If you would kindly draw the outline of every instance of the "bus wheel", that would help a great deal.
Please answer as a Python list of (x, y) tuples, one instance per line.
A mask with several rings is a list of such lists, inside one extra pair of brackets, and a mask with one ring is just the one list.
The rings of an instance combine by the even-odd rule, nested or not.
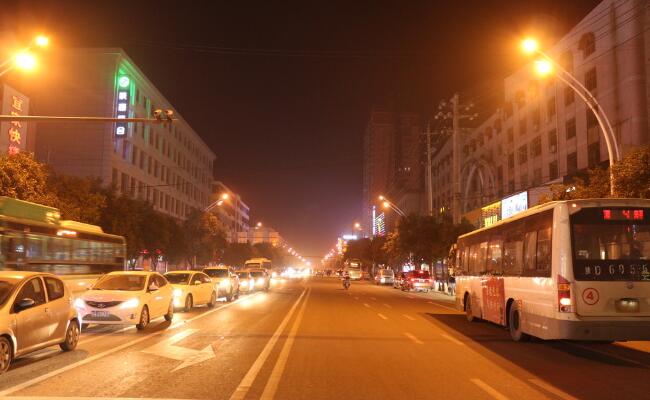
[(472, 309), (471, 299), (471, 295), (466, 293), (465, 298), (465, 311), (466, 317), (468, 322), (475, 322), (479, 319), (474, 316)]
[(510, 332), (512, 339), (517, 342), (522, 342), (529, 341), (531, 337), (527, 334), (523, 332), (521, 324), (521, 312), (520, 307), (517, 302), (513, 302), (510, 309), (509, 316), (509, 324), (508, 328)]

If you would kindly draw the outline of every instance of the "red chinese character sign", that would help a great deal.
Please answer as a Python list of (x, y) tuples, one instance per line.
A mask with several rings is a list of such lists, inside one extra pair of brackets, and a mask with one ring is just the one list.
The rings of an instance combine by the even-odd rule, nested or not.
[[(26, 149), (27, 129), (27, 124), (17, 121), (12, 121), (0, 123), (0, 151), (5, 154), (16, 154)], [(9, 86), (5, 84), (3, 88), (2, 101), (2, 115), (28, 115), (29, 107), (29, 101), (28, 97)]]

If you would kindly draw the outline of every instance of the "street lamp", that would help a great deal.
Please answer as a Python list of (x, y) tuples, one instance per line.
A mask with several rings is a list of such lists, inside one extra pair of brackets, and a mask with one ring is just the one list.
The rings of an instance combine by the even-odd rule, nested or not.
[[(39, 35), (35, 37), (30, 45), (20, 51), (15, 55), (0, 63), (0, 77), (15, 68), (17, 68), (29, 71), (34, 69), (36, 65), (36, 58), (29, 51), (34, 47), (45, 48), (49, 43), (49, 38), (43, 35)], [(10, 66), (3, 70), (8, 64)]]
[(261, 228), (262, 226), (262, 222), (257, 222), (256, 226), (257, 228)]
[(593, 94), (576, 78), (551, 57), (540, 49), (537, 41), (532, 38), (527, 38), (522, 41), (521, 46), (522, 50), (528, 54), (538, 54), (542, 59), (535, 61), (535, 71), (541, 76), (545, 76), (551, 74), (553, 70), (557, 70), (556, 77), (572, 89), (586, 104), (594, 115), (605, 139), (607, 148), (610, 167), (610, 195), (615, 196), (615, 180), (612, 166), (616, 162), (620, 160), (620, 155), (618, 143), (609, 119), (601, 106)]
[(391, 208), (401, 216), (406, 218), (406, 215), (403, 210), (402, 210), (387, 198), (385, 196), (381, 195), (378, 197), (385, 209), (386, 208)]

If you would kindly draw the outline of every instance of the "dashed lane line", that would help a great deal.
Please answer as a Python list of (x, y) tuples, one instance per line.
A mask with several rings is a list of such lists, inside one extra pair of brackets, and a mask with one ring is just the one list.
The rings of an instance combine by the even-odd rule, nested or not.
[(363, 303), (363, 304), (366, 308), (370, 308), (371, 306), (367, 303)]
[(442, 333), (444, 334), (441, 334), (442, 337), (460, 346), (465, 346), (465, 344), (457, 339), (449, 335)]
[(380, 313), (376, 314), (381, 318), (385, 320), (386, 320), (388, 319), (389, 318), (384, 315)]
[(383, 306), (387, 308), (392, 308), (392, 306), (388, 305), (390, 304), (384, 303), (383, 302)]
[(424, 342), (420, 340), (412, 334), (407, 332), (404, 332), (404, 335), (416, 344), (421, 345), (425, 344), (424, 343)]
[(507, 399), (509, 398), (502, 394), (492, 387), (480, 379), (476, 378), (473, 378), (469, 380), (476, 385), (491, 396), (493, 398), (499, 400), (509, 400)]
[(440, 307), (452, 310), (453, 311), (458, 311), (456, 312), (460, 311), (456, 308), (444, 305), (441, 304), (436, 302), (429, 301), (426, 303), (431, 304)]
[(402, 314), (404, 317), (412, 321), (414, 321), (417, 319), (407, 314)]

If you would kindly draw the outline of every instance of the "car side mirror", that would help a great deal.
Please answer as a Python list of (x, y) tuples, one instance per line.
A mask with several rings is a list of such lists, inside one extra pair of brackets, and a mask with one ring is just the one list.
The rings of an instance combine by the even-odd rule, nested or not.
[(196, 281), (195, 280), (194, 285), (199, 285), (203, 283), (200, 281)]
[(36, 305), (34, 299), (30, 298), (24, 298), (17, 302), (15, 308), (16, 312), (19, 312), (32, 307)]

